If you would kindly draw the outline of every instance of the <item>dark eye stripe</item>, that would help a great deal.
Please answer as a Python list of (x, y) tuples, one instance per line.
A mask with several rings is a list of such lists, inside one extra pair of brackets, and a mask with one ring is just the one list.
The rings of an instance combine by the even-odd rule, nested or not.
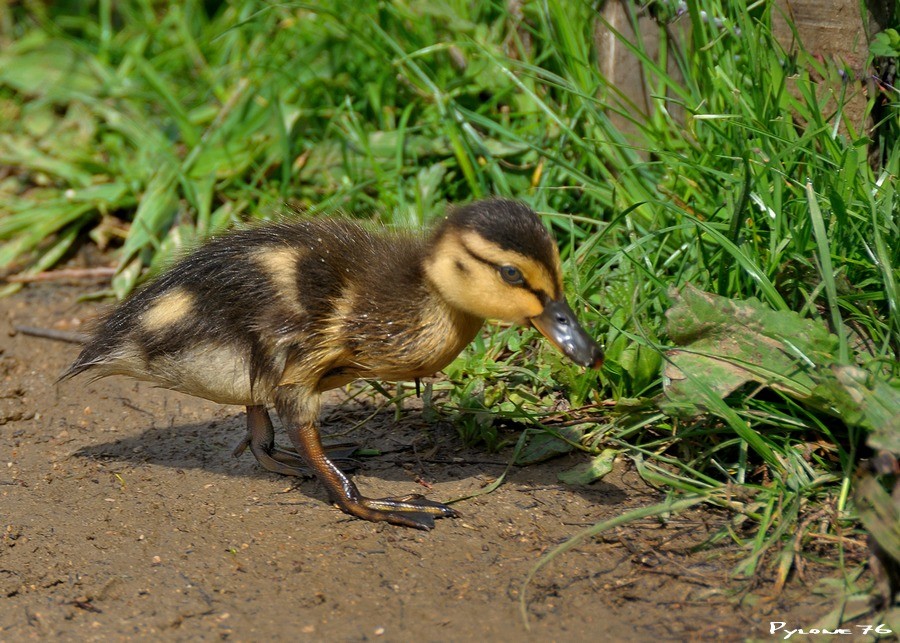
[[(462, 246), (469, 256), (485, 265), (486, 265), (496, 270), (500, 270), (501, 266), (481, 256), (476, 253), (463, 243)], [(523, 285), (527, 285), (523, 275), (522, 277)]]
[[(523, 275), (521, 284), (511, 284), (524, 289), (532, 293), (545, 307), (553, 298), (542, 289), (531, 287)], [(475, 252), (464, 243), (461, 243), (462, 246), (469, 256), (482, 263), (495, 269), (500, 270), (500, 266), (482, 257)]]

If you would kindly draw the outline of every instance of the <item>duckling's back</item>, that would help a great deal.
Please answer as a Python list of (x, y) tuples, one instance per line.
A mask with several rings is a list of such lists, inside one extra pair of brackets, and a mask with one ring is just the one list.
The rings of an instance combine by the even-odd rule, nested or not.
[(403, 341), (403, 327), (421, 327), (421, 301), (431, 296), (421, 274), (424, 241), (417, 236), (375, 234), (350, 221), (324, 219), (266, 225), (225, 235), (200, 247), (122, 303), (102, 322), (63, 379), (90, 369), (98, 378), (119, 373), (154, 382), (161, 386), (222, 403), (247, 405), (265, 402), (271, 389), (290, 377), (316, 382), (330, 377), (344, 381), (365, 370), (366, 340), (386, 323), (397, 323), (398, 341)]

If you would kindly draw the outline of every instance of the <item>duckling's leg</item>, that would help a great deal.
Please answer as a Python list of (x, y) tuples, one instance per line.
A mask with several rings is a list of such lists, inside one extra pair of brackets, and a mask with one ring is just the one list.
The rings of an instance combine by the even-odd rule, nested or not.
[(277, 448), (274, 441), (274, 428), (265, 406), (261, 405), (246, 406), (248, 431), (246, 436), (233, 452), (234, 457), (240, 456), (248, 446), (259, 463), (266, 469), (276, 473), (301, 477), (308, 477), (313, 473), (296, 454), (289, 454)]
[[(268, 470), (280, 474), (301, 477), (313, 477), (315, 473), (299, 456), (296, 451), (279, 448), (275, 445), (274, 436), (274, 428), (268, 413), (264, 405), (246, 406), (248, 431), (246, 436), (233, 451), (233, 457), (239, 457), (248, 446), (259, 463)], [(335, 445), (336, 448), (329, 450), (333, 457), (340, 460), (346, 460), (350, 465), (354, 462), (349, 459), (356, 447), (355, 445)]]
[(362, 496), (356, 486), (327, 456), (322, 446), (317, 426), (319, 394), (300, 386), (283, 386), (276, 389), (274, 397), (276, 409), (298, 453), (326, 487), (332, 502), (347, 513), (373, 522), (384, 521), (394, 524), (425, 530), (433, 528), (435, 518), (460, 516), (458, 512), (448, 506), (429, 500), (418, 494), (414, 494), (393, 498), (373, 499)]

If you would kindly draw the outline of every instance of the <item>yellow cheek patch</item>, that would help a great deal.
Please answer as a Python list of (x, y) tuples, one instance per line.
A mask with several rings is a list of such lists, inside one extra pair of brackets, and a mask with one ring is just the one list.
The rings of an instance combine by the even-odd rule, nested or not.
[[(537, 296), (528, 290), (504, 282), (495, 268), (471, 256), (456, 235), (447, 235), (426, 264), (426, 271), (431, 281), (450, 304), (459, 309), (483, 319), (491, 319), (518, 322), (541, 313), (544, 308)], [(512, 257), (522, 257), (516, 253), (506, 253), (505, 260), (513, 264)], [(482, 258), (493, 263), (497, 253)], [(519, 260), (513, 265), (523, 266), (523, 262)], [(539, 270), (533, 269), (534, 275), (540, 275)], [(499, 257), (498, 263), (503, 263), (504, 257)], [(554, 293), (552, 287), (547, 292)], [(469, 246), (473, 253), (477, 251)]]
[(544, 306), (532, 292), (517, 287), (515, 290), (507, 294), (506, 306), (507, 310), (505, 315), (496, 317), (499, 319), (521, 322), (528, 318), (536, 316), (543, 312)]
[(496, 265), (511, 265), (516, 267), (521, 271), (526, 282), (531, 289), (543, 291), (552, 298), (558, 298), (562, 293), (561, 270), (558, 253), (554, 252), (554, 265), (549, 268), (542, 263), (528, 256), (509, 250), (504, 249), (488, 241), (475, 232), (467, 231), (462, 233), (460, 238), (464, 246), (477, 256)]
[(302, 308), (297, 282), (297, 266), (299, 255), (295, 250), (282, 247), (265, 247), (254, 253), (254, 258), (272, 282), (281, 297), (288, 302)]
[(194, 296), (182, 288), (178, 288), (159, 297), (148, 311), (142, 315), (142, 324), (146, 330), (154, 331), (172, 326), (190, 314), (194, 306)]

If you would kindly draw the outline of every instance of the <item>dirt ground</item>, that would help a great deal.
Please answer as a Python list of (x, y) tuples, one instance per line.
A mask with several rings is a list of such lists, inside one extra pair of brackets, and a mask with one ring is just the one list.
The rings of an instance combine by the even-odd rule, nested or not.
[[(463, 518), (442, 520), (428, 533), (348, 518), (326, 502), (323, 488), (314, 480), (289, 479), (263, 470), (248, 452), (236, 459), (230, 453), (244, 434), (244, 412), (117, 377), (90, 384), (82, 378), (58, 386), (54, 379), (77, 354), (77, 346), (14, 334), (12, 323), (71, 328), (97, 315), (102, 306), (75, 301), (84, 288), (32, 286), (0, 305), (0, 641), (54, 638), (83, 641), (164, 640), (492, 641), (693, 640), (770, 640), (770, 620), (808, 628), (832, 606), (812, 592), (810, 575), (776, 595), (770, 583), (729, 580), (729, 573), (742, 553), (727, 546), (698, 554), (687, 551), (722, 524), (726, 517), (705, 509), (666, 522), (650, 521), (624, 528), (587, 543), (550, 564), (527, 589), (529, 631), (517, 610), (524, 577), (544, 552), (586, 526), (661, 499), (623, 461), (607, 479), (588, 487), (568, 487), (556, 481), (556, 472), (577, 462), (574, 456), (515, 470), (499, 491), (457, 504)], [(450, 424), (428, 425), (411, 401), (397, 422), (391, 406), (343, 438), (383, 451), (383, 455), (365, 459), (354, 477), (365, 494), (379, 496), (421, 492), (441, 501), (473, 493), (502, 472), (511, 450), (493, 454), (464, 448)], [(373, 413), (379, 402), (369, 393), (352, 399), (339, 390), (324, 413), (324, 433), (342, 433)]]

